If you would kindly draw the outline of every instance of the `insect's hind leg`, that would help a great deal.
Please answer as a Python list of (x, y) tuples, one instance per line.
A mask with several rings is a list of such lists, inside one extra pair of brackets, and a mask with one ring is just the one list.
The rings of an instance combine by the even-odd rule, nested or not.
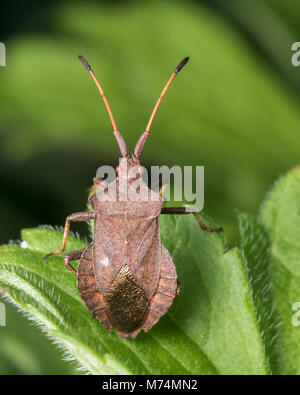
[(78, 260), (81, 258), (83, 251), (84, 253), (85, 248), (82, 248), (82, 249), (74, 251), (73, 251), (69, 253), (64, 256), (64, 264), (70, 269), (73, 274), (77, 275), (77, 272), (73, 266), (69, 263), (71, 261)]
[(214, 228), (206, 226), (201, 219), (197, 213), (191, 209), (187, 207), (166, 207), (161, 209), (161, 214), (193, 214), (197, 221), (201, 229), (202, 229), (208, 232), (222, 232), (224, 228)]

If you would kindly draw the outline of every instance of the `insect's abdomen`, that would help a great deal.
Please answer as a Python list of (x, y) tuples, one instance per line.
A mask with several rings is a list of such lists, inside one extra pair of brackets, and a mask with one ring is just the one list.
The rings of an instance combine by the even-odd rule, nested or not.
[(110, 330), (114, 329), (113, 325), (112, 325), (107, 317), (105, 310), (105, 304), (103, 295), (99, 291), (98, 287), (97, 282), (94, 275), (94, 265), (93, 242), (84, 251), (78, 265), (77, 274), (77, 284), (79, 292), (88, 309), (93, 313), (95, 317), (99, 318), (104, 325)]
[(145, 292), (137, 283), (127, 264), (124, 264), (107, 290), (104, 295), (105, 305), (106, 306), (105, 310), (108, 318), (115, 328), (123, 332), (128, 333), (132, 332), (141, 326), (145, 320), (149, 302)]

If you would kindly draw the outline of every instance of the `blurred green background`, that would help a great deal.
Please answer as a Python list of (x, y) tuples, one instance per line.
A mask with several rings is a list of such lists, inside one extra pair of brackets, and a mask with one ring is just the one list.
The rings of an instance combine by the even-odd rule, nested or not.
[[(144, 129), (158, 95), (177, 63), (185, 56), (190, 56), (191, 60), (169, 91), (152, 128), (152, 134), (144, 148), (142, 159), (144, 165), (205, 165), (205, 211), (223, 227), (231, 245), (238, 243), (235, 209), (255, 213), (268, 188), (278, 176), (299, 163), (300, 146), (299, 131), (300, 68), (291, 66), (291, 43), (300, 40), (300, 4), (298, 0), (285, 2), (281, 0), (141, 1), (77, 1), (26, 1), (7, 1), (1, 6), (0, 41), (5, 43), (7, 51), (7, 66), (0, 68), (0, 190), (1, 215), (0, 243), (18, 239), (21, 228), (43, 224), (62, 225), (67, 214), (85, 209), (88, 189), (97, 168), (103, 164), (117, 165), (119, 153), (104, 106), (93, 83), (76, 58), (79, 53), (86, 56), (99, 78), (108, 97), (119, 128), (131, 150)], [(0, 327), (0, 374), (74, 373), (71, 363), (61, 361), (62, 354), (31, 324), (12, 307), (7, 307), (7, 327)], [(71, 229), (86, 232), (86, 226), (75, 226)]]

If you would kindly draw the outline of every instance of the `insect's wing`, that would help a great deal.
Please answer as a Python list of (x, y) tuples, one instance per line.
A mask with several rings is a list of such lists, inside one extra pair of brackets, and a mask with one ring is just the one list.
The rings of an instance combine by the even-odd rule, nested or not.
[(161, 209), (161, 202), (118, 202), (98, 202), (96, 198), (94, 201), (94, 208), (97, 218), (95, 222), (94, 248), (95, 268), (95, 276), (99, 283), (99, 290), (104, 293), (124, 265), (128, 265), (137, 282), (144, 290), (149, 299), (155, 290), (158, 282), (160, 263), (160, 255), (161, 247), (158, 216)]
[(160, 267), (161, 245), (159, 223), (158, 217), (153, 218), (139, 217), (133, 221), (129, 221), (128, 226), (130, 227), (128, 249), (126, 261), (137, 282), (144, 290), (149, 300), (155, 291), (159, 280)]
[[(120, 270), (124, 261), (126, 258), (125, 237), (126, 239), (126, 222), (123, 215), (104, 215), (107, 213), (98, 211), (97, 218), (95, 222), (94, 247), (94, 266), (95, 276), (99, 285), (99, 291), (104, 294), (106, 290), (110, 285)], [(111, 212), (114, 213), (114, 207), (109, 202), (107, 206), (111, 206)]]

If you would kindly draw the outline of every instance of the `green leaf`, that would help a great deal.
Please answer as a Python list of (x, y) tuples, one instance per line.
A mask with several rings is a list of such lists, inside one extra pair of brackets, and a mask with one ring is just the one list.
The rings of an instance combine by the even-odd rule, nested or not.
[(278, 331), (278, 372), (285, 374), (300, 374), (300, 328), (293, 323), (295, 303), (300, 302), (300, 192), (300, 168), (298, 167), (293, 169), (278, 181), (261, 208), (260, 217), (259, 217), (267, 232), (270, 240), (270, 256), (269, 273), (272, 283), (272, 296), (276, 304), (276, 311), (280, 324)]
[[(182, 288), (182, 293), (175, 301), (169, 313), (147, 334), (141, 334), (135, 339), (120, 339), (116, 333), (107, 331), (100, 322), (94, 320), (82, 301), (77, 291), (75, 278), (63, 264), (63, 258), (59, 256), (50, 258), (46, 263), (41, 256), (60, 245), (62, 234), (58, 231), (51, 229), (31, 229), (22, 231), (23, 245), (1, 246), (0, 265), (0, 285), (14, 302), (35, 318), (45, 331), (75, 359), (83, 369), (95, 374), (171, 374), (259, 373), (264, 374), (269, 373), (251, 294), (249, 283), (242, 256), (236, 248), (224, 253), (224, 238), (218, 234), (209, 234), (201, 231), (193, 217), (185, 216), (176, 219), (166, 216), (162, 220), (162, 233), (164, 242), (174, 258)], [(68, 250), (83, 248), (84, 243), (71, 235)]]
[(272, 284), (269, 274), (269, 240), (267, 234), (261, 224), (260, 225), (254, 216), (245, 214), (239, 214), (239, 225), (241, 237), (241, 247), (247, 270), (250, 284), (259, 327), (263, 341), (269, 369), (271, 373), (277, 372), (278, 352), (276, 344), (278, 335), (277, 333), (279, 322), (277, 315), (275, 314), (274, 303), (271, 291)]
[(258, 218), (243, 214), (239, 216), (242, 252), (247, 266), (256, 311), (259, 318), (259, 326), (262, 334), (270, 371), (276, 374), (300, 374), (300, 332), (297, 312), (299, 308), (300, 294), (300, 242), (299, 238), (300, 220), (300, 168), (298, 167), (289, 172), (277, 182), (268, 195), (262, 206)]
[(22, 316), (15, 308), (6, 302), (5, 298), (1, 298), (1, 302), (5, 303), (6, 309), (6, 327), (0, 327), (0, 374), (53, 374), (59, 373), (62, 374), (74, 374), (74, 368), (70, 363), (62, 359), (63, 353), (55, 348), (45, 337), (38, 327), (29, 322), (27, 318)]
[(167, 233), (163, 232), (163, 239), (175, 262), (179, 278), (183, 289), (180, 302), (174, 303), (170, 313), (183, 330), (192, 338), (210, 360), (218, 373), (223, 374), (268, 374), (269, 372), (261, 336), (259, 331), (249, 283), (242, 256), (238, 249), (234, 248), (224, 253), (224, 241), (220, 235), (207, 233), (199, 230), (193, 218), (180, 217), (176, 220), (169, 217), (164, 220), (164, 224), (168, 229)]

